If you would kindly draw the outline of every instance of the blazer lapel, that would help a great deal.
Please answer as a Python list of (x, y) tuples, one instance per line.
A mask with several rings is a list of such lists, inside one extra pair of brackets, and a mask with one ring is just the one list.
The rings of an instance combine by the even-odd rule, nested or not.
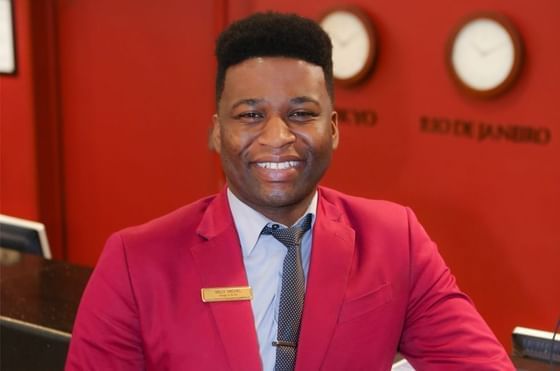
[[(202, 288), (244, 286), (248, 285), (243, 262), (241, 250), (227, 201), (225, 192), (221, 192), (209, 206), (204, 215), (197, 231), (206, 240), (191, 249), (195, 263), (201, 276)], [(250, 301), (207, 302), (213, 316), (230, 364), (233, 370), (261, 370), (261, 365), (258, 344)]]
[(313, 245), (302, 321), (298, 346), (298, 353), (296, 363), (296, 370), (316, 370), (320, 368), (335, 328), (341, 306), (344, 300), (354, 249), (354, 230), (341, 220), (342, 215), (339, 209), (322, 197), (319, 193), (320, 199), (313, 237)]

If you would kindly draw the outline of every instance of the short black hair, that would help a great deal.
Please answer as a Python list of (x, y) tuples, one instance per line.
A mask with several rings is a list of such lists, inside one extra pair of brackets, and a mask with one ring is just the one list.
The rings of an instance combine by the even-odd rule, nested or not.
[(327, 33), (313, 20), (294, 14), (288, 14), (273, 12), (266, 12), (262, 13), (255, 13), (245, 18), (232, 23), (227, 29), (223, 31), (217, 39), (215, 53), (217, 60), (217, 66), (215, 94), (216, 104), (218, 104), (224, 88), (224, 82), (227, 68), (254, 57), (285, 57), (299, 59), (321, 67), (324, 74), (327, 90), (332, 101), (334, 97), (333, 79), (332, 48), (331, 41)]

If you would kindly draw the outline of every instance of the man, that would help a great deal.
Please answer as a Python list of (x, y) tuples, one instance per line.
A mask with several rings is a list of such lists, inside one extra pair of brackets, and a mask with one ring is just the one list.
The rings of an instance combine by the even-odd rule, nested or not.
[(333, 108), (333, 83), (330, 39), (315, 22), (293, 15), (267, 13), (254, 15), (231, 25), (217, 40), (216, 112), (212, 137), (213, 145), (220, 154), (228, 187), (217, 195), (202, 199), (145, 225), (121, 231), (110, 238), (84, 294), (75, 325), (67, 365), (67, 369), (132, 370), (261, 370), (389, 370), (397, 350), (418, 370), (513, 370), (509, 359), (466, 295), (460, 292), (432, 242), (409, 209), (395, 204), (353, 197), (318, 186), (339, 140), (337, 116)]

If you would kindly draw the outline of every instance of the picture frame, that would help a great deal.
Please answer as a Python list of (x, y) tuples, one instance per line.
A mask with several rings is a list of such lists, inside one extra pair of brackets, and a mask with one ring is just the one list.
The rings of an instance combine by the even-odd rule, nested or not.
[(13, 0), (0, 0), (0, 75), (15, 75), (17, 72), (17, 65), (15, 35), (15, 28), (14, 24), (15, 19), (14, 14), (14, 7)]

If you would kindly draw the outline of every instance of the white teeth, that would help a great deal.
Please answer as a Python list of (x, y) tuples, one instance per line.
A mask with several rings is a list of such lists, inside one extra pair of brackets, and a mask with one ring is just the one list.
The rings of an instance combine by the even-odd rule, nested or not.
[(256, 163), (256, 165), (262, 168), (280, 170), (296, 167), (298, 162), (296, 161), (286, 161), (284, 162), (260, 162)]

